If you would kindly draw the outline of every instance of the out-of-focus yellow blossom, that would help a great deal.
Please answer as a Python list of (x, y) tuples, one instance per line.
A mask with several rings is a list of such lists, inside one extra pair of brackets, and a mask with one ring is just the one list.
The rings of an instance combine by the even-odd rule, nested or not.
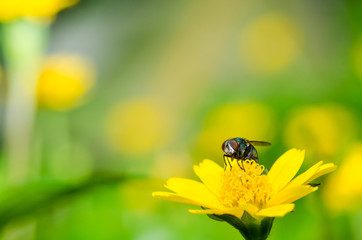
[(150, 171), (151, 175), (155, 178), (167, 179), (173, 176), (183, 176), (188, 175), (189, 171), (189, 166), (191, 166), (191, 161), (190, 156), (189, 156), (185, 153), (182, 154), (178, 153), (160, 153), (162, 154), (158, 154), (155, 158), (155, 161), (150, 169)]
[(0, 0), (0, 21), (6, 22), (13, 20), (17, 18), (27, 17), (36, 18), (49, 18), (54, 17), (57, 13), (63, 9), (71, 6), (77, 3), (79, 0)]
[(39, 104), (44, 107), (57, 110), (62, 110), (70, 108), (80, 104), (85, 94), (93, 87), (95, 74), (94, 68), (87, 58), (77, 55), (63, 55), (54, 55), (45, 60), (39, 79), (37, 89), (37, 96)]
[(161, 184), (161, 180), (153, 179), (142, 179), (129, 181), (121, 185), (120, 198), (126, 209), (130, 210), (137, 214), (141, 216), (153, 213), (152, 212), (158, 204), (152, 197), (150, 193), (151, 189), (153, 189)]
[(338, 171), (329, 177), (324, 187), (323, 196), (326, 203), (328, 207), (337, 211), (357, 210), (362, 208), (362, 176), (361, 172), (362, 166), (362, 143), (358, 143), (350, 149), (350, 151), (347, 155), (342, 162), (340, 167)]
[(274, 117), (271, 111), (266, 105), (259, 103), (230, 103), (221, 106), (215, 109), (207, 116), (205, 121), (203, 124), (203, 129), (199, 139), (198, 145), (197, 147), (203, 155), (206, 154), (211, 154), (207, 156), (219, 156), (221, 149), (221, 143), (229, 138), (236, 137), (243, 137), (250, 140), (258, 140), (271, 141), (270, 137), (274, 135), (275, 126)]
[(341, 106), (335, 105), (331, 105), (327, 106), (311, 106), (302, 108), (295, 111), (291, 116), (286, 126), (285, 135), (285, 142), (290, 146), (295, 146), (301, 148), (305, 148), (311, 151), (311, 152), (326, 156), (329, 156), (336, 153), (342, 149), (354, 135), (357, 127), (353, 116), (345, 109)]
[(243, 61), (248, 68), (254, 72), (258, 73), (267, 74), (275, 73), (284, 70), (296, 57), (300, 49), (301, 40), (300, 39), (300, 33), (297, 26), (290, 17), (279, 14), (268, 14), (261, 17), (246, 27), (241, 36), (241, 56)]
[(202, 183), (193, 180), (181, 178), (172, 178), (167, 181), (166, 187), (175, 193), (165, 192), (154, 192), (152, 196), (162, 199), (190, 204), (203, 207), (204, 209), (188, 210), (192, 213), (213, 214), (217, 217), (225, 214), (229, 214), (241, 219), (245, 211), (249, 213), (253, 218), (259, 221), (266, 217), (281, 217), (294, 209), (293, 202), (318, 189), (318, 188), (308, 184), (318, 177), (328, 173), (336, 169), (335, 165), (331, 163), (325, 164), (321, 161), (316, 164), (300, 175), (294, 178), (302, 164), (304, 159), (304, 152), (296, 149), (291, 149), (284, 154), (276, 161), (267, 174), (264, 174), (264, 166), (257, 163), (252, 160), (247, 160), (243, 162), (244, 169), (240, 168), (234, 160), (231, 170), (228, 166), (225, 170), (214, 162), (210, 160), (205, 160), (198, 166), (194, 166), (194, 170), (197, 175), (201, 179)]
[(144, 99), (136, 99), (122, 102), (111, 109), (106, 120), (106, 133), (111, 143), (122, 153), (130, 155), (140, 155), (151, 152), (156, 149), (159, 149), (170, 137), (172, 129), (171, 128), (171, 121), (164, 105), (157, 101), (152, 99), (142, 98)]
[(360, 37), (356, 42), (352, 50), (352, 60), (354, 68), (359, 78), (362, 80), (362, 37)]

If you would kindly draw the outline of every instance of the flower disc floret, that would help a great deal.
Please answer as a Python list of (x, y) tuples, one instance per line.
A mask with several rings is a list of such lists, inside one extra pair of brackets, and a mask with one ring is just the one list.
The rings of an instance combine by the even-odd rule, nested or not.
[(242, 206), (246, 204), (252, 204), (258, 207), (258, 208), (262, 208), (266, 206), (266, 202), (270, 199), (272, 189), (266, 176), (261, 174), (264, 172), (264, 166), (259, 164), (252, 160), (247, 160), (242, 163), (245, 171), (233, 163), (233, 167), (229, 170), (224, 171), (222, 179), (222, 185), (220, 191), (220, 200), (224, 206), (229, 208), (238, 207)]

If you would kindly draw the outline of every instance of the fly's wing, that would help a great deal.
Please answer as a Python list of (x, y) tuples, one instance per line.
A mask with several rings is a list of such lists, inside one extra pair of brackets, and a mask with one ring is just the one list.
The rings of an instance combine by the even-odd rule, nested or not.
[(258, 146), (270, 146), (271, 144), (271, 143), (263, 141), (248, 141), (252, 144)]

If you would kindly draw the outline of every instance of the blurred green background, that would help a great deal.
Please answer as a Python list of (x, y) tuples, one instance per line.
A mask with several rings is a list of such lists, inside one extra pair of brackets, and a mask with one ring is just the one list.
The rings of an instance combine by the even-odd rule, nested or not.
[[(111, 239), (241, 239), (240, 234), (229, 225), (211, 220), (207, 216), (188, 214), (186, 205), (153, 199), (151, 192), (164, 189), (163, 185), (169, 177), (195, 177), (191, 167), (206, 158), (222, 163), (221, 143), (228, 138), (236, 137), (273, 142), (271, 147), (258, 148), (260, 161), (268, 168), (286, 150), (293, 147), (306, 149), (307, 154), (301, 172), (320, 160), (337, 163), (339, 169), (322, 180), (318, 191), (296, 202), (296, 211), (276, 220), (269, 239), (362, 239), (362, 131), (362, 3), (355, 1), (245, 1), (227, 0), (168, 1), (84, 0), (75, 4), (71, 1), (34, 1), (29, 6), (19, 0), (13, 4), (0, 3), (1, 43), (0, 170), (0, 239)], [(50, 11), (30, 12), (34, 4), (36, 10), (43, 5)]]

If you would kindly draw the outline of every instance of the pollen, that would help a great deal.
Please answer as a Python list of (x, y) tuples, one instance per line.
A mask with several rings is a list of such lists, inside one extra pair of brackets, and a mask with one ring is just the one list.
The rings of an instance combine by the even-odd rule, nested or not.
[(226, 207), (232, 208), (241, 206), (247, 204), (252, 204), (260, 209), (266, 206), (266, 203), (270, 198), (272, 191), (271, 185), (268, 181), (267, 176), (262, 174), (265, 170), (264, 166), (259, 164), (252, 160), (247, 160), (243, 161), (243, 166), (245, 170), (241, 169), (237, 164), (235, 159), (230, 170), (228, 167), (223, 173), (222, 183), (220, 191), (220, 199), (222, 204)]

